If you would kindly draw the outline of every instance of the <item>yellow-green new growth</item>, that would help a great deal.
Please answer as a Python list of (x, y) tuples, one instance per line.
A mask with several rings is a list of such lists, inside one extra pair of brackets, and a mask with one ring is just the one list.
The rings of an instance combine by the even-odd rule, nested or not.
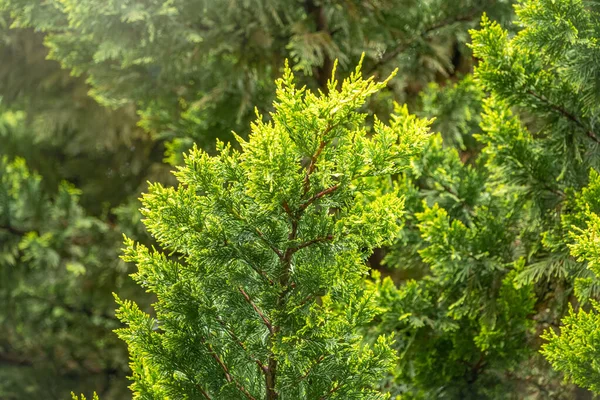
[(387, 397), (374, 388), (384, 372), (392, 368), (395, 358), (390, 337), (382, 336), (372, 344), (366, 344), (358, 330), (378, 313), (372, 290), (361, 284), (367, 272), (365, 259), (375, 247), (391, 242), (400, 229), (403, 201), (395, 191), (374, 199), (381, 178), (407, 168), (410, 157), (421, 150), (430, 122), (410, 116), (405, 108), (399, 107), (389, 126), (377, 119), (371, 132), (365, 125), (366, 116), (357, 110), (387, 83), (361, 78), (360, 65), (350, 77), (339, 84), (333, 77), (328, 83), (328, 95), (295, 87), (293, 73), (287, 65), (282, 78), (277, 81), (277, 99), (269, 121), (257, 118), (248, 141), (240, 140), (241, 151), (219, 142), (219, 155), (211, 156), (195, 147), (185, 158), (185, 164), (176, 173), (180, 185), (175, 188), (153, 184), (143, 199), (144, 224), (171, 257), (127, 240), (125, 259), (139, 265), (134, 279), (157, 296), (156, 318), (149, 317), (131, 302), (121, 301), (118, 317), (130, 326), (118, 333), (128, 343), (132, 361), (135, 398), (278, 399), (378, 399)]

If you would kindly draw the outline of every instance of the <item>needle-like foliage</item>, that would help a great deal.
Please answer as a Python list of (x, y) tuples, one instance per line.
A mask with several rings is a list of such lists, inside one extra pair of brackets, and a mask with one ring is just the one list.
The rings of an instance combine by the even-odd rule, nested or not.
[(598, 283), (590, 257), (595, 237), (587, 222), (590, 212), (598, 214), (598, 176), (600, 144), (598, 93), (598, 38), (600, 34), (600, 15), (597, 1), (524, 0), (516, 8), (518, 34), (514, 34), (484, 16), (481, 29), (471, 31), (473, 54), (480, 61), (474, 71), (474, 88), (468, 79), (453, 87), (426, 93), (423, 113), (437, 114), (441, 135), (432, 138), (425, 150), (411, 161), (411, 168), (401, 174), (399, 191), (405, 195), (407, 218), (399, 240), (385, 256), (387, 265), (399, 267), (399, 278), (416, 278), (394, 286), (389, 278), (375, 280), (383, 313), (371, 329), (378, 333), (394, 331), (400, 358), (396, 373), (385, 381), (385, 388), (406, 398), (509, 398), (574, 398), (574, 386), (561, 383), (563, 372), (575, 383), (597, 390), (596, 342), (597, 315), (594, 311), (568, 316), (563, 331), (544, 335), (550, 342), (543, 353), (560, 373), (556, 373), (539, 353), (543, 333), (550, 326), (558, 326), (570, 303), (576, 306), (598, 299)]
[(599, 208), (600, 176), (596, 171), (591, 172), (589, 185), (578, 194), (576, 204), (580, 206), (576, 217), (565, 221), (568, 226), (572, 241), (569, 245), (572, 254), (579, 261), (587, 264), (587, 274), (575, 280), (575, 293), (582, 304), (589, 303), (591, 298), (591, 310), (586, 310), (583, 306), (576, 312), (570, 307), (568, 315), (562, 320), (562, 326), (559, 333), (553, 330), (546, 331), (544, 337), (548, 342), (543, 347), (542, 352), (554, 368), (565, 373), (565, 378), (596, 393), (600, 393), (600, 366), (597, 361), (600, 354), (600, 307), (597, 301), (600, 272), (600, 223)]
[(376, 119), (371, 133), (364, 126), (366, 116), (357, 110), (388, 82), (361, 79), (360, 68), (340, 84), (332, 78), (327, 85), (328, 94), (316, 93), (295, 86), (292, 71), (286, 67), (283, 77), (277, 81), (277, 97), (271, 122), (265, 123), (258, 115), (248, 141), (240, 140), (241, 152), (219, 143), (219, 154), (212, 157), (196, 148), (185, 157), (185, 165), (176, 172), (180, 185), (176, 188), (153, 185), (143, 198), (145, 225), (165, 250), (151, 250), (128, 239), (125, 259), (137, 263), (136, 281), (158, 296), (155, 319), (139, 310), (134, 303), (121, 299), (118, 316), (130, 326), (118, 333), (129, 345), (132, 362), (133, 390), (137, 398), (280, 399), (374, 399), (386, 397), (375, 389), (380, 378), (394, 366), (395, 356), (388, 336), (381, 335), (373, 344), (365, 344), (357, 328), (371, 321), (378, 312), (373, 291), (362, 284), (368, 271), (364, 261), (374, 247), (390, 243), (400, 230), (403, 202), (396, 192), (376, 197), (381, 180), (404, 169), (422, 146), (430, 122), (410, 115), (400, 106), (388, 126)]

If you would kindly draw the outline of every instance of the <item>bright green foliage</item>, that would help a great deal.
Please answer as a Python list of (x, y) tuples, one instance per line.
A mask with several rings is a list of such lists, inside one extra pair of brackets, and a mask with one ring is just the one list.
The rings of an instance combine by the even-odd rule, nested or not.
[(215, 138), (230, 140), (232, 127), (245, 138), (255, 105), (262, 112), (269, 111), (274, 91), (273, 81), (286, 57), (291, 59), (300, 79), (312, 89), (325, 89), (334, 59), (339, 59), (341, 72), (349, 73), (364, 51), (366, 72), (385, 75), (398, 66), (402, 73), (388, 85), (397, 101), (414, 97), (424, 85), (435, 79), (444, 78), (470, 69), (469, 51), (464, 44), (468, 37), (465, 30), (474, 24), (485, 10), (498, 18), (507, 19), (512, 15), (511, 1), (467, 0), (393, 0), (359, 1), (310, 0), (304, 1), (274, 0), (163, 0), (139, 1), (51, 0), (1, 0), (0, 5), (9, 11), (17, 27), (32, 27), (45, 32), (45, 41), (50, 50), (50, 56), (78, 75), (84, 73), (91, 86), (91, 95), (102, 104), (113, 106), (135, 103), (140, 111), (144, 126), (161, 137), (171, 141), (169, 154), (174, 161), (180, 158), (177, 150), (191, 145), (192, 141), (212, 149)]
[[(83, 395), (80, 396), (82, 397), (76, 396), (76, 395), (72, 393), (72, 399), (75, 400), (87, 400), (85, 396)], [(95, 392), (91, 400), (99, 400), (98, 396)]]
[(390, 279), (376, 280), (381, 304), (384, 308), (378, 328), (384, 330), (393, 329), (397, 330), (395, 348), (399, 351), (400, 360), (393, 380), (387, 385), (392, 393), (399, 394), (404, 398), (512, 398), (517, 390), (516, 385), (503, 375), (505, 371), (515, 371), (520, 361), (526, 360), (530, 353), (524, 345), (527, 333), (532, 324), (528, 319), (534, 300), (533, 292), (528, 289), (515, 289), (512, 283), (514, 273), (506, 276), (496, 293), (494, 302), (488, 302), (488, 318), (459, 318), (448, 311), (448, 302), (440, 299), (438, 293), (448, 289), (449, 285), (439, 285), (433, 280), (409, 281), (398, 291)]
[[(117, 260), (118, 248), (114, 247), (118, 233), (111, 227), (96, 218), (88, 216), (78, 204), (79, 191), (63, 182), (54, 195), (44, 190), (40, 176), (29, 171), (21, 158), (10, 163), (6, 157), (0, 160), (0, 302), (0, 360), (4, 367), (0, 371), (0, 398), (22, 398), (26, 393), (38, 397), (52, 396), (61, 397), (75, 387), (95, 386), (102, 387), (109, 376), (122, 375), (126, 365), (126, 359), (116, 338), (110, 336), (110, 331), (119, 325), (114, 313), (111, 291), (116, 290), (140, 295), (125, 277), (128, 267)], [(111, 395), (116, 396), (125, 386), (113, 385)], [(47, 377), (53, 375), (61, 376), (48, 383)]]
[(560, 330), (560, 335), (551, 330), (547, 331), (544, 338), (550, 342), (543, 346), (543, 353), (555, 369), (564, 372), (565, 378), (596, 393), (600, 393), (600, 368), (598, 361), (600, 354), (600, 345), (598, 347), (600, 319), (600, 306), (594, 301), (593, 306), (594, 310), (587, 312), (581, 309), (576, 313), (571, 309), (568, 315), (562, 321), (563, 325)]
[[(469, 79), (435, 94), (427, 94), (425, 112), (442, 117), (438, 127), (442, 129), (449, 125), (457, 127), (456, 136), (446, 138), (448, 143), (464, 138), (468, 139), (461, 151), (444, 146), (441, 135), (432, 136), (422, 153), (413, 158), (410, 169), (404, 172), (399, 181), (399, 190), (406, 198), (406, 223), (399, 240), (385, 257), (386, 265), (401, 267), (401, 276), (418, 278), (395, 288), (389, 279), (376, 281), (380, 297), (380, 305), (385, 311), (370, 331), (378, 333), (395, 331), (395, 347), (401, 356), (395, 374), (383, 385), (392, 393), (408, 398), (510, 398), (523, 389), (513, 380), (512, 373), (519, 379), (519, 365), (531, 355), (528, 337), (532, 324), (528, 316), (533, 313), (535, 297), (531, 286), (517, 287), (512, 283), (523, 263), (515, 246), (519, 234), (523, 205), (516, 193), (507, 192), (505, 186), (495, 183), (491, 155), (477, 156), (475, 138), (488, 137), (495, 133), (491, 130), (484, 135), (476, 135), (478, 121), (495, 120), (501, 127), (513, 120), (509, 113), (504, 119), (494, 119), (489, 109), (482, 116), (481, 93)], [(453, 104), (461, 105), (462, 111), (446, 117)]]
[(189, 398), (373, 399), (386, 397), (374, 390), (378, 381), (394, 364), (395, 357), (390, 347), (390, 337), (380, 336), (369, 346), (356, 331), (378, 314), (373, 291), (361, 285), (367, 270), (364, 261), (374, 247), (389, 243), (399, 231), (403, 205), (396, 193), (375, 197), (380, 180), (405, 168), (410, 157), (420, 150), (430, 122), (412, 117), (400, 106), (388, 126), (376, 120), (371, 138), (364, 127), (365, 115), (357, 112), (367, 98), (388, 84), (361, 79), (359, 68), (339, 86), (335, 80), (328, 82), (328, 96), (295, 87), (290, 68), (277, 83), (277, 97), (270, 123), (257, 118), (248, 141), (240, 140), (241, 152), (221, 143), (216, 157), (194, 148), (176, 174), (181, 186), (173, 189), (154, 184), (143, 198), (146, 227), (166, 250), (179, 256), (174, 260), (127, 239), (126, 260), (136, 262), (139, 270), (134, 279), (158, 296), (155, 319), (128, 301), (120, 301), (119, 317), (130, 326), (118, 333), (130, 346), (135, 394), (141, 398)]
[(475, 56), (483, 58), (485, 62), (478, 68), (477, 75), (482, 78), (485, 87), (500, 93), (513, 104), (528, 106), (535, 106), (541, 111), (561, 117), (574, 110), (573, 119), (564, 122), (577, 125), (581, 134), (590, 136), (589, 125), (593, 120), (598, 108), (598, 81), (597, 62), (600, 52), (598, 40), (598, 26), (599, 8), (595, 1), (576, 0), (570, 1), (537, 0), (524, 2), (516, 8), (519, 24), (523, 28), (515, 38), (509, 39), (507, 34), (496, 24), (484, 18), (482, 31), (473, 33)]
[[(516, 161), (523, 162), (525, 157), (531, 158), (526, 168), (518, 168), (518, 164), (506, 165), (505, 180), (513, 183), (513, 177), (517, 178), (516, 184), (528, 186), (541, 202), (549, 197), (541, 195), (544, 190), (548, 194), (569, 186), (581, 187), (586, 184), (588, 167), (597, 167), (595, 148), (600, 141), (600, 136), (592, 129), (596, 123), (600, 109), (598, 102), (590, 98), (581, 87), (592, 88), (598, 83), (594, 75), (599, 67), (597, 63), (572, 63), (579, 56), (587, 57), (594, 52), (592, 48), (583, 51), (578, 47), (582, 41), (594, 46), (600, 25), (592, 4), (588, 10), (582, 1), (544, 1), (527, 1), (516, 9), (524, 28), (515, 38), (509, 39), (507, 33), (497, 25), (484, 18), (481, 31), (473, 31), (473, 48), (475, 56), (484, 59), (475, 72), (484, 87), (506, 102), (505, 106), (519, 106), (535, 114), (537, 119), (532, 125), (537, 140), (523, 138)], [(547, 17), (548, 9), (562, 17), (549, 21)], [(587, 16), (585, 21), (571, 20), (573, 14)], [(574, 31), (570, 33), (558, 27), (573, 24)], [(588, 67), (585, 73), (579, 69)], [(540, 40), (545, 35), (547, 41)], [(574, 32), (580, 32), (573, 38)], [(523, 177), (527, 172), (531, 176)]]
[(597, 213), (600, 213), (600, 175), (592, 169), (589, 176), (589, 184), (579, 192), (575, 193), (567, 200), (566, 206), (571, 212), (561, 215), (561, 222), (562, 246), (568, 246), (571, 254), (577, 261), (587, 263), (587, 269), (578, 268), (575, 283), (575, 294), (581, 303), (585, 303), (591, 298), (597, 298), (600, 292), (597, 277), (600, 272), (594, 263), (592, 254), (588, 252), (591, 247), (586, 247), (582, 241), (584, 237), (593, 244), (594, 227), (597, 217)]
[[(589, 168), (598, 169), (600, 134), (593, 130), (600, 115), (599, 104), (586, 90), (597, 85), (598, 64), (584, 61), (598, 53), (596, 44), (600, 29), (597, 6), (593, 2), (573, 1), (525, 1), (516, 8), (522, 30), (513, 39), (496, 24), (484, 18), (481, 31), (472, 31), (474, 55), (483, 59), (475, 73), (484, 87), (494, 94), (488, 105), (490, 118), (484, 122), (484, 129), (497, 133), (480, 139), (489, 146), (484, 150), (495, 167), (497, 180), (517, 192), (523, 201), (528, 201), (529, 227), (521, 235), (531, 243), (523, 242), (527, 247), (528, 264), (518, 280), (525, 283), (551, 277), (570, 280), (575, 276), (585, 273), (582, 265), (571, 258), (567, 245), (571, 242), (568, 233), (571, 225), (579, 219), (584, 206), (576, 195), (588, 182)], [(517, 120), (503, 126), (499, 122), (512, 106), (517, 106), (528, 122), (528, 130), (522, 128)], [(589, 206), (593, 207), (597, 200), (593, 199)]]
[(509, 196), (499, 187), (489, 184), (490, 178), (487, 165), (478, 160), (476, 166), (462, 164), (457, 151), (443, 148), (439, 136), (433, 138), (420, 156), (414, 159), (410, 170), (405, 173), (400, 191), (406, 194), (407, 223), (400, 240), (386, 258), (388, 264), (410, 269), (412, 275), (424, 277), (395, 288), (390, 279), (375, 282), (379, 288), (380, 306), (385, 310), (380, 321), (371, 328), (376, 333), (396, 331), (395, 345), (401, 357), (394, 378), (386, 385), (393, 394), (399, 394), (406, 398), (509, 398), (520, 391), (508, 375), (518, 371), (519, 363), (527, 359), (531, 352), (528, 348), (528, 335), (532, 324), (528, 317), (533, 311), (535, 297), (531, 286), (515, 287), (513, 280), (516, 276), (514, 243), (517, 238), (521, 205), (515, 195)]
[[(596, 393), (600, 393), (600, 367), (597, 361), (600, 355), (599, 335), (600, 331), (600, 307), (596, 301), (592, 300), (592, 310), (587, 312), (581, 307), (577, 313), (570, 308), (568, 315), (562, 320), (563, 325), (560, 329), (560, 336), (554, 330), (548, 330), (543, 337), (550, 342), (545, 344), (542, 352), (556, 369), (565, 373), (565, 378), (581, 386), (588, 388)], [(576, 202), (584, 208), (578, 217), (587, 225), (584, 230), (574, 223), (571, 226), (571, 236), (574, 242), (569, 246), (572, 254), (579, 261), (587, 263), (589, 276), (577, 280), (575, 284), (575, 293), (583, 304), (591, 298), (597, 298), (598, 280), (600, 276), (600, 247), (598, 241), (600, 234), (600, 218), (597, 213), (599, 200), (598, 193), (600, 186), (600, 175), (593, 170), (590, 177), (590, 185), (582, 190)]]
[[(112, 232), (125, 229), (128, 236), (125, 260), (138, 263), (137, 282), (157, 296), (156, 315), (148, 314), (132, 301), (119, 300), (119, 317), (130, 326), (117, 331), (130, 347), (134, 394), (139, 398), (301, 398), (506, 399), (576, 398), (573, 383), (598, 392), (597, 340), (600, 263), (596, 241), (600, 230), (599, 71), (600, 6), (596, 0), (522, 0), (517, 7), (516, 33), (495, 22), (509, 2), (427, 0), (317, 1), (294, 2), (281, 0), (191, 1), (0, 0), (14, 24), (4, 49), (15, 49), (13, 37), (27, 37), (31, 27), (41, 31), (54, 59), (89, 82), (92, 96), (106, 106), (121, 106), (128, 117), (136, 106), (145, 129), (154, 132), (150, 164), (139, 163), (139, 154), (131, 156), (132, 165), (153, 165), (166, 146), (170, 162), (182, 165), (176, 174), (179, 186), (152, 184), (143, 201), (147, 227), (160, 246), (136, 244), (144, 230), (135, 225), (134, 203), (125, 203), (108, 215), (129, 222), (114, 228), (93, 218), (108, 250), (100, 255), (98, 238), (82, 256), (86, 275), (99, 265), (92, 255), (114, 257)], [(57, 275), (71, 271), (61, 288), (83, 280), (71, 263), (69, 238), (51, 241), (61, 235), (51, 217), (44, 224), (24, 230), (38, 232), (34, 242), (13, 232), (0, 256), (35, 248), (37, 258), (18, 260), (32, 265), (32, 283), (54, 251), (61, 256)], [(0, 124), (11, 157), (28, 147), (22, 142), (42, 136), (36, 131), (9, 134), (14, 126), (39, 126), (51, 101), (15, 91), (2, 77), (4, 112)], [(402, 73), (380, 85), (354, 76), (343, 84), (327, 81), (335, 58), (340, 58), (340, 74), (346, 74), (365, 51), (364, 70), (381, 76), (397, 65)], [(479, 62), (474, 75), (457, 80), (470, 67), (463, 29), (485, 9), (491, 13), (472, 34), (472, 51)], [(125, 172), (121, 150), (114, 150), (129, 196), (145, 173)], [(292, 59), (300, 89), (294, 86), (289, 68), (275, 86), (272, 81), (286, 57)], [(45, 176), (60, 178), (31, 153), (26, 160)], [(398, 106), (390, 119), (392, 99), (408, 102), (422, 120)], [(57, 194), (48, 189), (44, 214), (59, 206)], [(8, 183), (19, 177), (18, 164), (11, 164)], [(241, 133), (235, 144), (227, 144), (231, 128)], [(21, 195), (10, 200), (29, 211)], [(370, 265), (388, 269), (370, 274), (365, 261)], [(198, 145), (183, 159), (178, 150)], [(43, 143), (69, 144), (59, 136)], [(441, 134), (424, 137), (430, 126)], [(215, 135), (222, 139), (212, 157)], [(133, 298), (119, 288), (119, 298)]]

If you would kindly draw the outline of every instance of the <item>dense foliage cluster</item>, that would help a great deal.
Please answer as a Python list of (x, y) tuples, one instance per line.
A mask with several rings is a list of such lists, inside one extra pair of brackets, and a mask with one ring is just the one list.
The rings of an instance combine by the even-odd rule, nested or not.
[[(106, 1), (76, 0), (0, 0), (0, 298), (0, 398), (63, 397), (71, 390), (99, 394), (99, 398), (127, 398), (125, 376), (129, 373), (134, 397), (146, 399), (584, 399), (600, 393), (600, 128), (600, 3), (595, 0), (529, 0), (511, 1), (374, 0)], [(127, 235), (123, 261), (119, 261), (122, 231)]]
[(158, 296), (155, 319), (140, 311), (135, 304), (120, 300), (119, 317), (130, 326), (118, 333), (129, 345), (134, 375), (133, 393), (143, 398), (246, 398), (250, 399), (349, 398), (380, 399), (380, 395), (374, 389), (382, 372), (391, 369), (395, 359), (388, 336), (380, 335), (372, 345), (364, 344), (356, 328), (370, 321), (378, 311), (373, 292), (362, 285), (367, 268), (363, 261), (373, 247), (391, 243), (398, 232), (403, 200), (394, 193), (376, 196), (380, 180), (405, 168), (422, 143), (429, 122), (408, 115), (401, 107), (388, 126), (376, 120), (371, 138), (363, 127), (365, 115), (355, 111), (373, 94), (387, 84), (361, 79), (359, 69), (342, 83), (338, 92), (336, 80), (329, 81), (328, 94), (319, 96), (295, 86), (291, 70), (286, 68), (280, 81), (271, 124), (258, 119), (247, 142), (240, 139), (241, 152), (221, 144), (215, 158), (195, 148), (176, 174), (181, 185), (177, 189), (154, 185), (144, 199), (145, 224), (164, 249), (179, 254), (178, 261), (128, 241), (125, 258), (138, 264), (135, 280)]

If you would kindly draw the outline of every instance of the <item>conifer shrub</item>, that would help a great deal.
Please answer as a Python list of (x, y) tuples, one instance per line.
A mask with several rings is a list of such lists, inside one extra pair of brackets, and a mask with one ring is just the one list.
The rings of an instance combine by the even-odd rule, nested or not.
[(377, 382), (396, 364), (390, 336), (381, 335), (371, 343), (366, 343), (358, 328), (370, 322), (378, 312), (373, 288), (363, 284), (368, 271), (365, 260), (374, 247), (391, 243), (402, 226), (403, 200), (395, 190), (379, 196), (381, 184), (408, 166), (409, 158), (421, 150), (431, 122), (409, 115), (406, 108), (398, 106), (388, 125), (375, 118), (371, 129), (365, 123), (367, 115), (358, 111), (363, 103), (388, 83), (361, 78), (360, 67), (340, 84), (333, 78), (328, 82), (326, 95), (295, 87), (292, 71), (286, 66), (283, 77), (277, 81), (277, 95), (270, 123), (258, 115), (247, 141), (238, 138), (241, 150), (219, 142), (216, 157), (195, 148), (185, 157), (185, 163), (175, 174), (179, 182), (178, 188), (153, 184), (143, 198), (144, 223), (163, 250), (150, 249), (127, 239), (124, 259), (138, 264), (135, 281), (157, 296), (155, 318), (143, 312), (131, 301), (119, 300), (118, 317), (129, 326), (117, 332), (130, 348), (134, 395), (140, 398), (275, 399), (374, 399), (387, 397), (376, 389)]

